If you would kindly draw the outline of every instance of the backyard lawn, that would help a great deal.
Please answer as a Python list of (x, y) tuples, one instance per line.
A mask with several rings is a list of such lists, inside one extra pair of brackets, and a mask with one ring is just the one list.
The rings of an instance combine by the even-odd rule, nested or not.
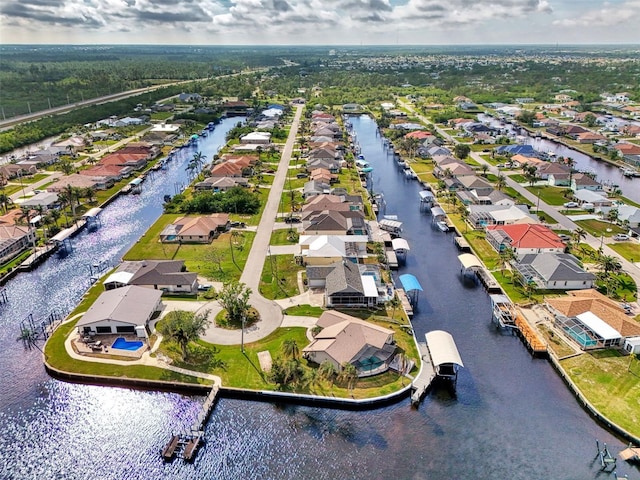
[(297, 244), (299, 236), (297, 229), (294, 225), (292, 228), (274, 230), (271, 235), (270, 245), (293, 245)]
[[(178, 214), (165, 214), (160, 217), (128, 252), (124, 255), (123, 260), (157, 259), (156, 260), (171, 259), (184, 260), (186, 266), (189, 271), (198, 273), (210, 279), (226, 282), (235, 280), (239, 280), (241, 272), (244, 267), (255, 233), (247, 231), (238, 232), (238, 236), (229, 232), (222, 234), (210, 244), (185, 244), (163, 243), (159, 242), (159, 234), (166, 226), (182, 215)], [(214, 260), (216, 253), (220, 258), (220, 265)]]
[(582, 392), (597, 409), (608, 418), (636, 436), (640, 436), (640, 404), (638, 400), (640, 396), (640, 360), (621, 355), (617, 350), (600, 350), (574, 357), (561, 361), (563, 367)]
[(588, 220), (579, 220), (574, 223), (580, 226), (586, 231), (595, 237), (599, 237), (603, 235), (606, 237), (610, 237), (618, 233), (626, 233), (626, 230), (619, 226), (611, 223), (595, 219)]
[(301, 266), (296, 264), (292, 255), (272, 255), (267, 257), (264, 265), (259, 288), (261, 293), (265, 298), (272, 299), (282, 299), (300, 294), (297, 284), (297, 273), (305, 269)]
[(640, 244), (634, 241), (629, 241), (625, 242), (620, 242), (610, 243), (606, 245), (622, 256), (628, 261), (633, 262), (640, 261)]
[(564, 195), (567, 189), (566, 187), (542, 186), (527, 186), (526, 189), (533, 194), (539, 197), (541, 200), (549, 205), (556, 206), (560, 206), (569, 201)]

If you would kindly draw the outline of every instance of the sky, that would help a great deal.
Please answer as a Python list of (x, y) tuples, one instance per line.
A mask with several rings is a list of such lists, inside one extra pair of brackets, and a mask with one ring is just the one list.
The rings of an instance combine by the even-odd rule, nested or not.
[(168, 44), (191, 45), (383, 45), (406, 44), (430, 45), (480, 44), (599, 44), (640, 43), (640, 0), (294, 0), (1, 0), (0, 5), (0, 44)]

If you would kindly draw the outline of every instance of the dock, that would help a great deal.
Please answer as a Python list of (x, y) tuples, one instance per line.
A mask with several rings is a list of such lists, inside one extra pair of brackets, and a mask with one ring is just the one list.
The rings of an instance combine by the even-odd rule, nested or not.
[(461, 236), (456, 236), (455, 238), (454, 236), (454, 241), (459, 251), (470, 253), (471, 252), (471, 248), (469, 244), (465, 238)]
[(523, 314), (518, 310), (515, 319), (515, 324), (523, 341), (534, 356), (539, 355), (547, 355), (547, 345), (540, 337), (536, 330), (528, 323)]
[(476, 275), (487, 291), (489, 293), (501, 293), (502, 290), (499, 284), (491, 274), (483, 267), (476, 270)]
[(193, 461), (196, 453), (204, 438), (204, 430), (210, 414), (214, 407), (219, 389), (219, 385), (214, 385), (209, 392), (195, 422), (188, 433), (174, 434), (161, 452), (162, 460), (170, 461), (177, 457), (189, 462)]
[(396, 291), (395, 289), (397, 295), (401, 302), (401, 305), (407, 316), (410, 318), (413, 316), (413, 309), (408, 297), (404, 289), (397, 288)]
[(412, 390), (411, 401), (413, 405), (418, 405), (436, 376), (435, 371), (429, 352), (428, 348), (425, 342), (418, 342), (418, 347), (422, 362), (421, 368), (417, 376), (412, 383)]

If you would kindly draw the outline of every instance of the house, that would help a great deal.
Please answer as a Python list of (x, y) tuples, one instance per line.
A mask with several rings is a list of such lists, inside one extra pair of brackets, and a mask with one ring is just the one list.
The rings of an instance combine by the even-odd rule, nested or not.
[(112, 179), (108, 179), (104, 177), (91, 177), (74, 173), (70, 175), (60, 177), (57, 182), (55, 182), (47, 186), (47, 191), (59, 193), (70, 186), (76, 188), (86, 189), (87, 188), (93, 188), (97, 190), (104, 190), (111, 187), (116, 182)]
[(330, 211), (325, 210), (320, 212), (315, 211), (305, 212), (302, 219), (302, 230), (305, 235), (368, 235), (368, 226), (361, 211)]
[(590, 204), (597, 209), (599, 209), (602, 207), (609, 207), (613, 206), (613, 201), (601, 193), (596, 192), (586, 189), (582, 189), (577, 191), (573, 194), (573, 198), (581, 204)]
[(303, 198), (307, 199), (313, 196), (324, 194), (329, 194), (331, 188), (329, 183), (324, 183), (318, 180), (310, 180), (304, 184), (303, 191)]
[(593, 273), (585, 271), (577, 258), (570, 254), (562, 253), (540, 253), (538, 254), (525, 254), (516, 262), (512, 262), (512, 266), (520, 273), (527, 283), (534, 285), (539, 289), (554, 290), (592, 289), (597, 278)]
[(111, 165), (103, 165), (99, 164), (90, 168), (78, 171), (78, 174), (93, 178), (98, 177), (104, 177), (106, 181), (111, 181), (116, 182), (126, 177), (130, 176), (133, 172), (133, 168), (128, 166), (126, 167)]
[(589, 175), (582, 173), (576, 173), (572, 176), (570, 188), (575, 192), (582, 189), (587, 189), (593, 191), (602, 191), (604, 187)]
[(499, 254), (509, 247), (519, 257), (529, 254), (550, 253), (563, 253), (566, 246), (561, 240), (556, 233), (546, 226), (536, 223), (532, 224), (491, 225), (486, 228), (486, 239)]
[(328, 307), (351, 307), (360, 308), (375, 307), (378, 302), (378, 290), (373, 277), (361, 275), (358, 265), (348, 260), (343, 260), (333, 264), (333, 268), (326, 277), (325, 284), (325, 305)]
[(338, 194), (337, 189), (334, 189), (331, 194), (326, 194), (314, 196), (308, 199), (302, 209), (302, 213), (315, 212), (319, 212), (327, 210), (338, 211), (363, 211), (363, 201), (361, 196), (357, 195)]
[(147, 164), (149, 153), (127, 153), (115, 152), (117, 153), (110, 154), (104, 157), (100, 160), (100, 164), (104, 166), (117, 166), (130, 167), (135, 170), (140, 170)]
[(585, 133), (578, 134), (576, 138), (577, 142), (583, 144), (592, 144), (603, 141), (607, 141), (607, 137), (597, 133), (591, 132), (583, 132)]
[(202, 97), (200, 94), (196, 93), (182, 93), (178, 95), (178, 97), (179, 101), (187, 103), (199, 103), (202, 101)]
[(330, 171), (330, 172), (335, 174), (340, 173), (341, 169), (341, 161), (336, 159), (320, 158), (308, 158), (307, 163), (307, 169), (312, 170), (318, 168), (322, 168)]
[(6, 224), (0, 224), (0, 263), (5, 263), (20, 253), (24, 250), (33, 246), (35, 242), (35, 230), (25, 226)]
[(514, 145), (502, 145), (496, 148), (495, 153), (503, 155), (514, 155), (518, 154), (530, 157), (536, 156), (536, 152), (532, 145), (524, 145), (516, 144)]
[(50, 210), (58, 207), (60, 202), (59, 203), (58, 193), (45, 191), (35, 195), (24, 201), (19, 205), (32, 208), (35, 207), (43, 207), (44, 210)]
[(257, 131), (246, 134), (240, 137), (240, 144), (261, 145), (269, 145), (271, 142), (271, 133), (262, 131)]
[(195, 191), (205, 191), (210, 190), (216, 193), (226, 191), (237, 186), (248, 187), (248, 179), (241, 177), (219, 177), (208, 177), (201, 182), (197, 182), (194, 186)]
[(529, 213), (528, 205), (510, 205), (507, 203), (496, 205), (470, 205), (468, 221), (475, 229), (484, 229), (488, 226), (493, 225), (532, 224), (538, 222), (537, 217)]
[(0, 166), (0, 177), (4, 178), (9, 180), (18, 177), (22, 177), (37, 173), (37, 167), (32, 165), (28, 167), (21, 165), (8, 163)]
[(387, 370), (396, 350), (392, 330), (374, 324), (336, 311), (325, 311), (317, 320), (316, 325), (322, 328), (311, 343), (303, 349), (303, 357), (317, 364), (321, 364), (325, 361), (330, 362), (338, 372), (347, 363), (355, 366), (360, 377), (381, 373)]
[(170, 293), (196, 293), (198, 285), (196, 273), (187, 272), (183, 260), (143, 260), (141, 261), (126, 261), (121, 264), (116, 271), (107, 277), (104, 282), (105, 289), (110, 290), (132, 285), (149, 289), (159, 290)]
[(338, 177), (330, 172), (329, 170), (321, 168), (316, 168), (310, 172), (309, 176), (312, 181), (318, 181), (322, 183), (328, 184), (335, 183), (338, 179)]
[(366, 247), (368, 240), (368, 236), (364, 235), (301, 235), (298, 244), (300, 248), (300, 257), (304, 265), (329, 265), (345, 259), (355, 262), (368, 257)]
[(618, 219), (622, 222), (628, 224), (629, 228), (633, 229), (637, 229), (640, 225), (640, 208), (633, 206), (624, 204), (626, 205), (620, 205), (617, 207), (618, 213)]
[(233, 162), (223, 162), (213, 166), (210, 171), (210, 177), (231, 177), (233, 178), (238, 177), (242, 177), (243, 173), (243, 169), (241, 165)]
[(226, 232), (229, 227), (229, 215), (225, 213), (217, 213), (213, 214), (193, 217), (179, 217), (171, 224), (166, 226), (160, 234), (160, 241), (164, 243), (202, 243), (206, 244), (210, 243), (222, 232)]
[[(567, 182), (566, 185), (568, 185), (568, 178), (571, 169), (568, 165), (555, 162), (543, 162), (538, 165), (537, 171), (537, 175), (540, 179), (544, 180), (548, 180), (551, 186), (555, 185), (555, 181), (562, 181), (561, 179), (567, 178)], [(550, 181), (549, 179), (550, 175), (554, 177)]]
[(146, 338), (148, 322), (161, 307), (162, 291), (135, 286), (126, 286), (126, 287), (109, 290), (102, 293), (77, 323), (76, 326), (80, 335), (97, 334), (135, 334)]
[(619, 151), (621, 155), (640, 155), (640, 145), (624, 142), (620, 142), (613, 146), (613, 148)]
[(640, 324), (628, 318), (624, 311), (618, 303), (592, 289), (567, 292), (567, 296), (547, 299), (546, 306), (553, 315), (555, 324), (572, 340), (578, 342), (583, 349), (604, 348), (622, 345), (623, 339), (640, 336)]

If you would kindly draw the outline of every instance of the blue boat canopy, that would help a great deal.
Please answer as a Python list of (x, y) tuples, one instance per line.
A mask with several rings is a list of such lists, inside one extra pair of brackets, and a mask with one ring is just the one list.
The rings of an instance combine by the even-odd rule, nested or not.
[(415, 276), (410, 274), (404, 274), (399, 276), (399, 279), (405, 291), (410, 292), (408, 291), (416, 290), (423, 291), (423, 289)]

